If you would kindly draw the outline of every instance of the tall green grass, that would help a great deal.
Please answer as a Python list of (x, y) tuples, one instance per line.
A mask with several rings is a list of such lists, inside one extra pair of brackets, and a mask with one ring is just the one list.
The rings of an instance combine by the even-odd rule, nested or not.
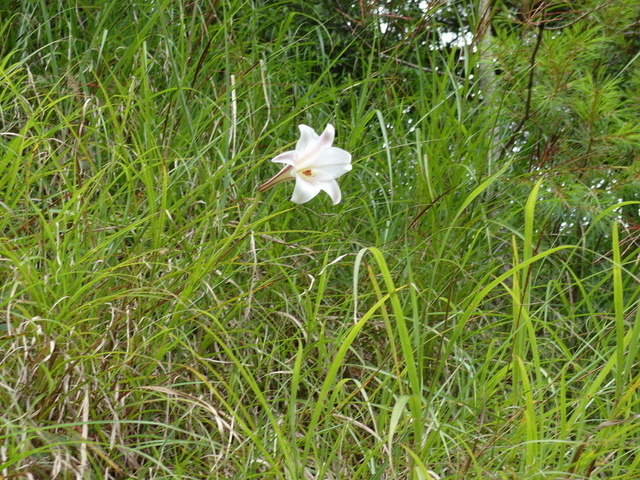
[[(106, 0), (72, 6), (64, 2), (18, 2), (2, 24), (0, 194), (0, 406), (0, 478), (291, 479), (636, 478), (640, 467), (638, 251), (635, 241), (614, 218), (618, 204), (604, 206), (583, 234), (585, 241), (568, 243), (549, 229), (555, 206), (543, 175), (515, 173), (516, 154), (491, 170), (486, 167), (497, 117), (476, 98), (477, 84), (454, 71), (459, 52), (432, 51), (438, 72), (407, 66), (354, 39), (344, 48), (321, 21), (289, 8), (288, 2), (154, 2), (128, 5)], [(320, 130), (329, 122), (337, 128), (336, 144), (354, 154), (354, 170), (340, 179), (344, 200), (334, 208), (323, 195), (300, 207), (289, 201), (292, 185), (285, 184), (258, 196), (256, 186), (276, 172), (269, 159), (295, 144), (299, 122)], [(339, 61), (356, 54), (358, 77), (339, 74)], [(404, 49), (425, 48), (419, 37)], [(472, 48), (464, 61), (474, 65)]]

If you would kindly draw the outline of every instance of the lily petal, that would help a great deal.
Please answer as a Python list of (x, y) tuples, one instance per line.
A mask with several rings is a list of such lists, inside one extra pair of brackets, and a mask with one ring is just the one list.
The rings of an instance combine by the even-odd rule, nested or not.
[(342, 149), (335, 147), (331, 147), (320, 151), (312, 158), (299, 159), (296, 163), (296, 169), (301, 170), (307, 168), (312, 168), (321, 167), (327, 165), (343, 165), (350, 164), (351, 160), (351, 154)]
[(297, 156), (295, 151), (288, 151), (280, 154), (271, 160), (274, 163), (283, 163), (294, 166)]
[(318, 144), (318, 148), (322, 149), (331, 147), (335, 137), (335, 129), (331, 124), (327, 124), (326, 128), (320, 136), (318, 140), (319, 140)]
[(347, 172), (351, 171), (352, 167), (350, 164), (330, 164), (318, 167), (312, 169), (313, 175), (309, 181), (315, 181), (324, 182), (334, 180)]
[(334, 180), (352, 169), (351, 163), (351, 155), (347, 152), (341, 149), (335, 147), (331, 147), (322, 151), (310, 160), (296, 162), (295, 168), (298, 175), (305, 175), (305, 172), (312, 172), (306, 175), (308, 181), (325, 181)]
[(322, 191), (324, 191), (331, 197), (333, 205), (338, 204), (341, 200), (341, 191), (338, 184), (335, 180), (319, 182), (320, 187)]
[(320, 152), (314, 164), (320, 166), (327, 164), (350, 164), (352, 158), (351, 154), (344, 150), (340, 148), (334, 147), (330, 147)]
[[(321, 136), (317, 136), (314, 131), (315, 139), (305, 143), (304, 149), (299, 151), (297, 148), (298, 158), (296, 162), (296, 166), (298, 170), (309, 168), (314, 165), (319, 155), (325, 151), (330, 149), (335, 135), (335, 131), (332, 125), (328, 124)], [(301, 132), (307, 131), (301, 127), (310, 128), (303, 125), (300, 126)]]
[(304, 180), (299, 177), (296, 177), (296, 181), (294, 191), (290, 201), (299, 204), (305, 203), (313, 198), (321, 191), (321, 187), (319, 186), (319, 182), (313, 183)]
[(300, 155), (306, 152), (308, 148), (318, 141), (319, 137), (313, 129), (307, 125), (301, 124), (299, 127), (300, 133), (300, 137), (296, 145), (295, 151)]

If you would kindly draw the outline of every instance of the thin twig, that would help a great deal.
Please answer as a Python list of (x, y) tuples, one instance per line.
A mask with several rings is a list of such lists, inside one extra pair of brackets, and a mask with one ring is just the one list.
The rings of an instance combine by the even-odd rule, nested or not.
[(561, 30), (570, 26), (576, 23), (582, 19), (595, 12), (613, 3), (614, 0), (610, 0), (594, 8), (593, 10), (586, 12), (570, 22), (561, 26), (555, 27), (547, 27), (546, 30), (551, 31)]
[[(428, 67), (424, 67), (397, 57), (398, 56), (393, 56), (380, 52), (378, 55), (383, 58), (389, 59), (393, 61), (398, 64), (400, 64), (419, 70), (431, 73), (436, 73), (447, 77), (448, 73), (444, 71), (434, 70)], [(453, 78), (462, 81), (466, 78), (456, 75), (452, 74)], [(369, 48), (374, 49), (368, 42), (364, 42)]]
[(442, 198), (447, 194), (452, 191), (455, 187), (451, 187), (435, 199), (424, 208), (420, 212), (414, 219), (411, 223), (407, 229), (408, 230), (409, 230), (414, 227), (423, 214), (424, 214)]
[(503, 156), (513, 145), (519, 133), (530, 116), (531, 102), (534, 78), (536, 57), (540, 47), (545, 27), (543, 23), (538, 23), (538, 31), (535, 45), (531, 55), (529, 77), (527, 89), (527, 95), (524, 114), (521, 120), (508, 140), (502, 150), (500, 156)]

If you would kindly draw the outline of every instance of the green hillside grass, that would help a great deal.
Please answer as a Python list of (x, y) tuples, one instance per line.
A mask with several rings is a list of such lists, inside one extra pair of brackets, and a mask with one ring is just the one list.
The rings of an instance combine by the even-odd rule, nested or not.
[[(639, 209), (632, 197), (589, 203), (589, 224), (559, 228), (572, 222), (560, 179), (552, 170), (522, 168), (533, 145), (522, 144), (490, 164), (496, 128), (506, 127), (510, 106), (489, 109), (478, 94), (475, 49), (429, 50), (436, 71), (395, 61), (414, 49), (427, 49), (419, 35), (395, 52), (382, 52), (354, 38), (339, 42), (323, 21), (278, 2), (143, 2), (123, 8), (123, 2), (105, 0), (86, 6), (64, 2), (20, 2), (3, 12), (0, 86), (0, 479), (423, 479), (637, 479), (640, 468), (638, 235), (623, 209)], [(335, 145), (352, 153), (354, 170), (339, 179), (344, 201), (334, 207), (324, 192), (304, 206), (291, 203), (292, 182), (258, 195), (256, 188), (279, 170), (268, 160), (294, 146), (301, 122), (321, 131), (330, 122), (337, 130)], [(637, 156), (632, 137), (621, 147)], [(344, 74), (347, 58), (356, 73)]]

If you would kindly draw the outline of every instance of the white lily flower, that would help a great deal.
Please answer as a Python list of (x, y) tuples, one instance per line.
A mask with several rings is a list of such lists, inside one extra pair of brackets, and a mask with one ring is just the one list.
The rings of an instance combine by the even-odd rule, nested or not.
[(335, 135), (335, 128), (329, 123), (322, 134), (318, 136), (313, 129), (306, 125), (299, 125), (300, 135), (295, 150), (285, 152), (275, 157), (272, 162), (285, 164), (284, 168), (276, 175), (257, 189), (262, 192), (281, 182), (288, 180), (295, 180), (295, 186), (291, 201), (298, 204), (304, 203), (312, 199), (321, 191), (325, 191), (331, 198), (334, 205), (341, 201), (341, 192), (336, 179), (352, 169), (351, 160), (351, 154), (342, 149), (332, 146)]

